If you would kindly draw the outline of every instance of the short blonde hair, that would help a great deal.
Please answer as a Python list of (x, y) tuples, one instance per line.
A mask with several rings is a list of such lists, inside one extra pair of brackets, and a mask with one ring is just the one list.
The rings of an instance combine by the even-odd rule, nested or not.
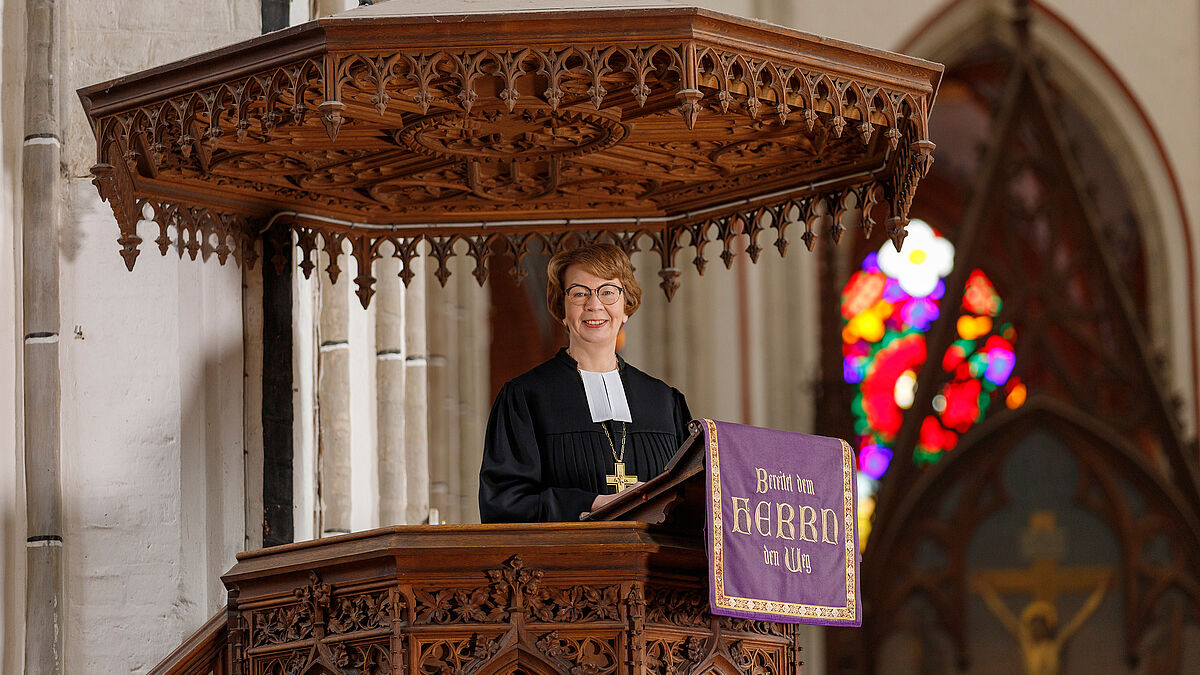
[(556, 321), (561, 323), (565, 316), (565, 296), (564, 279), (567, 269), (573, 265), (579, 265), (593, 275), (606, 279), (617, 279), (622, 285), (626, 316), (632, 316), (640, 305), (642, 290), (636, 280), (630, 259), (623, 249), (609, 243), (595, 243), (556, 253), (549, 262), (547, 268), (547, 308)]

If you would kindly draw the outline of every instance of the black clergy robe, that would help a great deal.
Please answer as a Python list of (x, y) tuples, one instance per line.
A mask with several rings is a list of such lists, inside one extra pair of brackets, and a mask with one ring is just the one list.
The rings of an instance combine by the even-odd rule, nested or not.
[[(487, 426), (479, 489), (481, 522), (530, 522), (577, 521), (598, 494), (614, 492), (615, 488), (606, 484), (605, 476), (614, 473), (614, 452), (600, 424), (592, 421), (584, 387), (575, 360), (562, 349), (552, 359), (506, 383), (497, 396)], [(625, 471), (645, 481), (659, 474), (686, 438), (690, 415), (684, 396), (677, 390), (618, 359), (618, 367), (633, 421), (626, 425)], [(609, 421), (612, 441), (619, 454), (621, 446), (621, 422)]]

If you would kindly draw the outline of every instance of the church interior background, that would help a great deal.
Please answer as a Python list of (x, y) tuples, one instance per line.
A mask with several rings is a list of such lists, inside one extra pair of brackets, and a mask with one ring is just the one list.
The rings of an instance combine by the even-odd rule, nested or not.
[[(1196, 434), (1198, 362), (1194, 222), (1200, 213), (1200, 7), (1189, 0), (1152, 2), (939, 0), (796, 3), (786, 0), (711, 0), (704, 6), (946, 64), (931, 122), (936, 162), (917, 192), (906, 249), (895, 256), (882, 229), (778, 252), (764, 240), (760, 262), (750, 265), (741, 242), (730, 259), (683, 275), (675, 299), (667, 303), (646, 252), (635, 256), (646, 297), (624, 340), (624, 358), (684, 391), (695, 415), (851, 439), (859, 451), (865, 619), (863, 629), (806, 632), (806, 671), (836, 673), (1180, 673), (1200, 671), (1200, 480)], [(361, 310), (350, 273), (338, 282), (270, 272), (147, 252), (131, 274), (119, 259), (112, 216), (89, 182), (94, 144), (73, 90), (259, 34), (266, 2), (103, 0), (63, 8), (59, 288), (62, 559), (63, 672), (146, 672), (224, 604), (221, 576), (241, 550), (394, 524), (477, 522), (475, 484), (487, 411), (500, 383), (546, 358), (562, 339), (541, 308), (544, 262), (531, 255), (516, 269), (496, 268), (482, 288), (466, 262), (451, 261), (447, 280), (419, 262), (411, 284), (380, 284), (369, 309)], [(26, 6), (9, 2), (0, 13), (0, 182), (0, 312), (15, 328), (0, 337), (0, 412), (12, 428), (0, 436), (0, 608), (0, 671), (21, 672), (26, 652), (26, 505), (46, 496), (26, 492), (25, 427), (39, 411), (22, 402), (23, 363), (22, 170)], [(293, 0), (287, 7), (291, 24), (346, 9), (356, 2)], [(282, 334), (262, 308), (269, 293), (291, 319)], [(288, 470), (265, 460), (264, 442), (289, 445)], [(395, 261), (380, 260), (375, 276), (396, 278)]]

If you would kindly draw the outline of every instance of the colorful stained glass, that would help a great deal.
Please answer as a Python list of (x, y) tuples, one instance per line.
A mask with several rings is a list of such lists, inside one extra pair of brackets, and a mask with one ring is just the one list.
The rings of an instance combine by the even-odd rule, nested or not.
[(929, 296), (942, 278), (949, 274), (953, 267), (954, 247), (949, 241), (937, 235), (927, 223), (914, 219), (909, 223), (902, 250), (896, 251), (894, 247), (883, 247), (878, 254), (878, 264), (881, 270), (891, 278), (897, 280), (901, 289), (910, 296), (916, 298)]
[(1019, 408), (1025, 401), (1027, 394), (1026, 386), (1021, 382), (1019, 378), (1013, 378), (1005, 389), (1006, 393), (1006, 406), (1011, 409)]
[(965, 309), (973, 314), (994, 317), (999, 313), (1002, 303), (991, 282), (981, 270), (973, 270), (969, 276), (965, 287), (963, 304)]
[[(895, 457), (893, 446), (907, 410), (915, 403), (917, 377), (927, 358), (925, 333), (942, 312), (946, 276), (953, 270), (954, 246), (923, 221), (912, 220), (901, 252), (888, 244), (866, 256), (859, 271), (854, 274), (842, 292), (843, 380), (858, 387), (852, 406), (857, 434), (860, 502), (874, 508), (874, 493)], [(1016, 331), (1011, 324), (997, 322), (1003, 303), (991, 280), (980, 269), (969, 274), (956, 324), (957, 338), (941, 357), (941, 368), (951, 378), (932, 399), (933, 413), (923, 418), (912, 460), (919, 465), (935, 462), (958, 445), (959, 437), (981, 421), (996, 398), (1009, 408), (1020, 407), (1027, 396), (1026, 386), (1014, 375)], [(862, 529), (864, 545), (870, 524)]]

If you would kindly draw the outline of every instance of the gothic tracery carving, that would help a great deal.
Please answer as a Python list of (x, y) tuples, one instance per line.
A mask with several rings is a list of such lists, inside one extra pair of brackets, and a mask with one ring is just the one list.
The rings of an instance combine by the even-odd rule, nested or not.
[[(480, 569), (477, 576), (487, 580), (478, 586), (442, 587), (373, 578), (369, 583), (339, 575), (333, 584), (311, 570), (307, 583), (281, 595), (278, 585), (248, 601), (233, 589), (218, 653), (224, 655), (235, 674), (298, 675), (302, 673), (377, 674), (403, 671), (424, 674), (489, 672), (500, 664), (538, 664), (534, 671), (592, 675), (627, 673), (727, 672), (784, 674), (798, 672), (796, 662), (786, 660), (796, 648), (785, 627), (709, 615), (703, 591), (674, 586), (646, 585), (642, 579), (607, 585), (564, 583), (515, 555), (495, 567)], [(461, 583), (475, 574), (454, 577)], [(238, 628), (249, 621), (249, 630)]]
[(446, 673), (459, 673), (468, 672), (475, 665), (486, 661), (496, 654), (500, 647), (500, 636), (475, 633), (466, 638), (434, 640), (422, 644), (419, 656), (419, 672), (428, 675), (442, 675)]
[(616, 672), (618, 662), (616, 640), (600, 640), (589, 636), (577, 637), (562, 635), (557, 631), (553, 631), (536, 640), (536, 647), (548, 658), (570, 664), (570, 668), (567, 672), (571, 675), (605, 675)]
[[(147, 206), (160, 226), (159, 248), (254, 263), (253, 241), (273, 214), (294, 210), (320, 217), (281, 219), (307, 255), (302, 231), (316, 231), (322, 240), (348, 234), (356, 256), (405, 231), (405, 239), (433, 242), (432, 231), (458, 240), (482, 234), (481, 221), (503, 222), (504, 237), (560, 230), (591, 236), (603, 231), (649, 239), (660, 253), (664, 288), (669, 298), (678, 284), (674, 254), (686, 243), (696, 247), (699, 270), (707, 231), (722, 219), (753, 230), (764, 209), (776, 211), (777, 250), (787, 251), (786, 224), (802, 223), (805, 244), (858, 227), (869, 234), (874, 204), (887, 200), (889, 234), (900, 242), (914, 188), (931, 163), (926, 122), (939, 69), (931, 64), (856, 53), (853, 49), (813, 43), (812, 52), (784, 50), (742, 40), (636, 38), (642, 28), (630, 17), (628, 40), (616, 43), (513, 44), (492, 33), (493, 46), (435, 49), (334, 47), (288, 61), (266, 49), (245, 51), (236, 76), (217, 76), (150, 96), (107, 83), (81, 91), (97, 137), (96, 185), (118, 218), (121, 253), (132, 269), (141, 241), (136, 228)], [(815, 227), (805, 212), (809, 203), (828, 203), (830, 216)], [(358, 294), (366, 305), (375, 279), (368, 268)], [(831, 48), (858, 67), (818, 57)], [(837, 207), (852, 192), (860, 209)]]
[(708, 610), (708, 598), (699, 592), (683, 589), (674, 589), (651, 587), (647, 594), (647, 618), (648, 622), (683, 627), (706, 627), (712, 618)]

